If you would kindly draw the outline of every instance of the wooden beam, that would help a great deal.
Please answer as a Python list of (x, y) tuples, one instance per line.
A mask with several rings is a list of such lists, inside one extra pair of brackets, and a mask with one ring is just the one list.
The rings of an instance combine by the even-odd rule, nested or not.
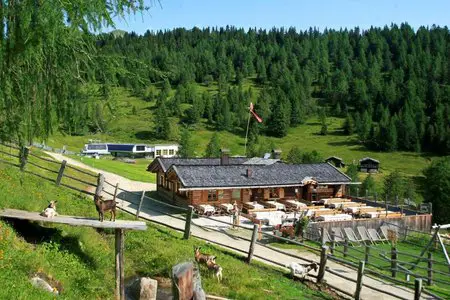
[(7, 218), (21, 219), (25, 220), (64, 224), (76, 226), (84, 226), (100, 228), (124, 229), (137, 230), (146, 230), (147, 226), (145, 222), (137, 221), (116, 220), (115, 222), (107, 221), (101, 222), (96, 219), (76, 216), (71, 216), (59, 215), (52, 218), (48, 218), (40, 216), (38, 212), (31, 212), (13, 209), (5, 209), (0, 211), (0, 217)]
[(354, 296), (355, 300), (359, 300), (361, 298), (360, 296), (363, 284), (363, 278), (365, 263), (364, 261), (360, 261), (357, 275), (357, 280), (355, 294)]
[(250, 263), (253, 257), (254, 249), (256, 242), (258, 231), (258, 225), (256, 224), (254, 224), (252, 236), (249, 248), (248, 255), (246, 262), (249, 263)]
[(145, 191), (142, 191), (142, 192), (140, 200), (137, 211), (136, 212), (136, 217), (138, 220), (140, 213), (141, 209), (144, 197), (145, 197)]
[(65, 160), (63, 160), (60, 167), (57, 178), (55, 183), (57, 184), (55, 185), (60, 185), (61, 181), (63, 177), (64, 172), (66, 165), (67, 161)]
[(124, 230), (119, 228), (115, 230), (115, 267), (116, 289), (116, 300), (125, 300), (124, 276)]
[(328, 247), (324, 245), (322, 245), (321, 249), (320, 262), (319, 269), (317, 277), (317, 282), (320, 283), (322, 282), (325, 275), (326, 266), (327, 260), (327, 253)]
[(421, 295), (422, 291), (422, 279), (420, 278), (416, 278), (415, 281), (415, 287), (414, 300), (420, 300)]
[(97, 180), (97, 185), (95, 193), (95, 195), (100, 196), (101, 196), (103, 189), (104, 181), (105, 179), (103, 174), (99, 172)]
[[(113, 199), (113, 201), (116, 201), (117, 193), (118, 193), (119, 183), (116, 183), (114, 194)], [(123, 204), (123, 199), (122, 202)]]
[(450, 266), (450, 259), (445, 246), (439, 233), (438, 231), (437, 233), (437, 237), (442, 249), (444, 254), (446, 258), (446, 260), (449, 266)]
[(191, 205), (189, 206), (188, 207), (188, 211), (186, 217), (185, 227), (184, 234), (184, 239), (189, 239), (191, 231), (191, 224), (192, 220), (193, 212), (194, 207)]

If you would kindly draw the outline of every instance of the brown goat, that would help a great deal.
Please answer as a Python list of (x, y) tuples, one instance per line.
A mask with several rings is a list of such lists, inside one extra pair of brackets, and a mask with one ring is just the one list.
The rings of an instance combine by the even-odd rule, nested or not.
[(194, 253), (195, 259), (197, 263), (202, 263), (207, 264), (207, 261), (211, 259), (215, 260), (215, 256), (209, 255), (204, 254), (200, 252), (201, 247), (194, 247)]
[(94, 201), (96, 206), (96, 209), (99, 214), (99, 221), (103, 222), (104, 218), (104, 213), (111, 210), (111, 214), (110, 221), (115, 221), (116, 211), (116, 204), (117, 202), (113, 200), (103, 200), (102, 196), (95, 195), (94, 197)]

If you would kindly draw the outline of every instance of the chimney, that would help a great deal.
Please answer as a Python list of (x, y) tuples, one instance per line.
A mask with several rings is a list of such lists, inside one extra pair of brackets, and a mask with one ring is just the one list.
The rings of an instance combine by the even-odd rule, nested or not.
[(251, 168), (247, 168), (246, 171), (246, 176), (249, 178), (253, 177), (252, 176), (252, 169)]
[(272, 152), (272, 158), (275, 159), (281, 159), (281, 153), (282, 153), (281, 149), (273, 149)]
[(229, 153), (230, 153), (229, 149), (222, 149), (220, 150), (221, 154), (220, 161), (220, 165), (229, 165)]

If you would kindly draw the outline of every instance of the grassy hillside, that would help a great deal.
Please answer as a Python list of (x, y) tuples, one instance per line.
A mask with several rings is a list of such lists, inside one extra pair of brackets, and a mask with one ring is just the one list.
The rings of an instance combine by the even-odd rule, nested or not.
[[(61, 282), (63, 289), (60, 299), (112, 299), (114, 294), (114, 235), (112, 231), (62, 225), (15, 222), (0, 220), (0, 280), (2, 284), (0, 291), (0, 299), (53, 299), (53, 296), (32, 287), (28, 280), (33, 273), (42, 272)], [(183, 240), (180, 233), (150, 224), (148, 230), (143, 232), (126, 232), (125, 252), (126, 278), (134, 275), (168, 277), (173, 264), (193, 259), (193, 245), (201, 245), (210, 253), (217, 255), (217, 261), (224, 267), (224, 281), (219, 285), (206, 270), (202, 268), (202, 282), (207, 293), (238, 299), (297, 299), (301, 298), (316, 299), (331, 299), (331, 297), (316, 291), (309, 290), (306, 286), (291, 280), (281, 272), (260, 264), (247, 265), (240, 256), (233, 255), (222, 249), (205, 244), (195, 239)], [(97, 216), (92, 201), (83, 195), (54, 185), (35, 176), (22, 173), (15, 168), (0, 163), (0, 193), (2, 197), (0, 208), (14, 208), (40, 212), (47, 204), (49, 200), (58, 200), (58, 213), (63, 214), (93, 217)], [(117, 219), (133, 218), (120, 212)]]
[[(273, 144), (282, 149), (284, 157), (293, 146), (297, 146), (301, 149), (307, 151), (317, 150), (324, 157), (335, 155), (343, 158), (346, 163), (357, 162), (362, 158), (368, 156), (378, 159), (381, 163), (381, 173), (375, 176), (377, 181), (381, 181), (382, 177), (396, 169), (409, 176), (417, 176), (421, 174), (421, 170), (430, 163), (434, 157), (411, 152), (380, 152), (370, 151), (359, 142), (356, 135), (350, 136), (344, 135), (342, 129), (343, 119), (332, 117), (327, 118), (329, 134), (325, 136), (319, 135), (321, 126), (319, 121), (316, 117), (312, 117), (306, 123), (295, 128), (290, 128), (286, 137), (280, 138), (262, 137), (263, 141)], [(155, 121), (154, 110), (155, 102), (148, 102), (130, 95), (125, 89), (117, 88), (114, 94), (115, 104), (114, 109), (105, 117), (110, 119), (108, 133), (83, 136), (65, 136), (60, 133), (56, 134), (49, 139), (48, 144), (55, 147), (60, 148), (65, 144), (71, 151), (80, 151), (83, 145), (90, 139), (99, 139), (103, 141), (156, 143), (171, 142), (154, 139), (152, 133)], [(192, 137), (197, 156), (202, 156), (210, 139), (215, 130), (204, 121), (194, 126)], [(222, 131), (219, 135), (221, 146), (231, 149), (233, 155), (244, 155), (245, 132), (238, 134)], [(217, 85), (208, 86), (196, 85), (198, 93), (208, 90), (213, 94), (217, 92)], [(252, 87), (255, 92), (255, 101), (259, 90), (248, 78), (244, 84), (244, 88)], [(177, 125), (179, 121), (173, 117), (172, 122)], [(184, 109), (187, 104), (183, 104)]]
[(119, 174), (124, 177), (132, 180), (145, 182), (156, 183), (156, 178), (155, 174), (146, 171), (147, 167), (151, 162), (151, 160), (145, 159), (135, 159), (135, 164), (126, 163), (122, 161), (118, 160), (113, 160), (112, 157), (102, 157), (101, 159), (97, 159), (88, 157), (83, 157), (72, 155), (71, 158), (78, 160), (83, 163), (92, 167), (109, 172)]

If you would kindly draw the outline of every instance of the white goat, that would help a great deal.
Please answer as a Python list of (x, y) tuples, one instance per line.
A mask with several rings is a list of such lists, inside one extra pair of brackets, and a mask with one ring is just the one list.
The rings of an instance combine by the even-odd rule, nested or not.
[(302, 279), (305, 279), (308, 274), (311, 270), (317, 271), (318, 265), (315, 261), (309, 264), (301, 264), (294, 262), (292, 262), (288, 265), (285, 266), (289, 269), (290, 269), (292, 277), (295, 278), (296, 275)]
[(50, 202), (47, 208), (44, 209), (40, 214), (41, 216), (49, 218), (52, 218), (58, 215), (58, 214), (56, 211), (56, 205), (57, 201), (50, 201)]
[(223, 271), (222, 267), (217, 264), (216, 265), (215, 258), (217, 257), (213, 256), (206, 261), (207, 268), (211, 271), (213, 272), (213, 277), (216, 277), (219, 283), (222, 279), (222, 271)]

